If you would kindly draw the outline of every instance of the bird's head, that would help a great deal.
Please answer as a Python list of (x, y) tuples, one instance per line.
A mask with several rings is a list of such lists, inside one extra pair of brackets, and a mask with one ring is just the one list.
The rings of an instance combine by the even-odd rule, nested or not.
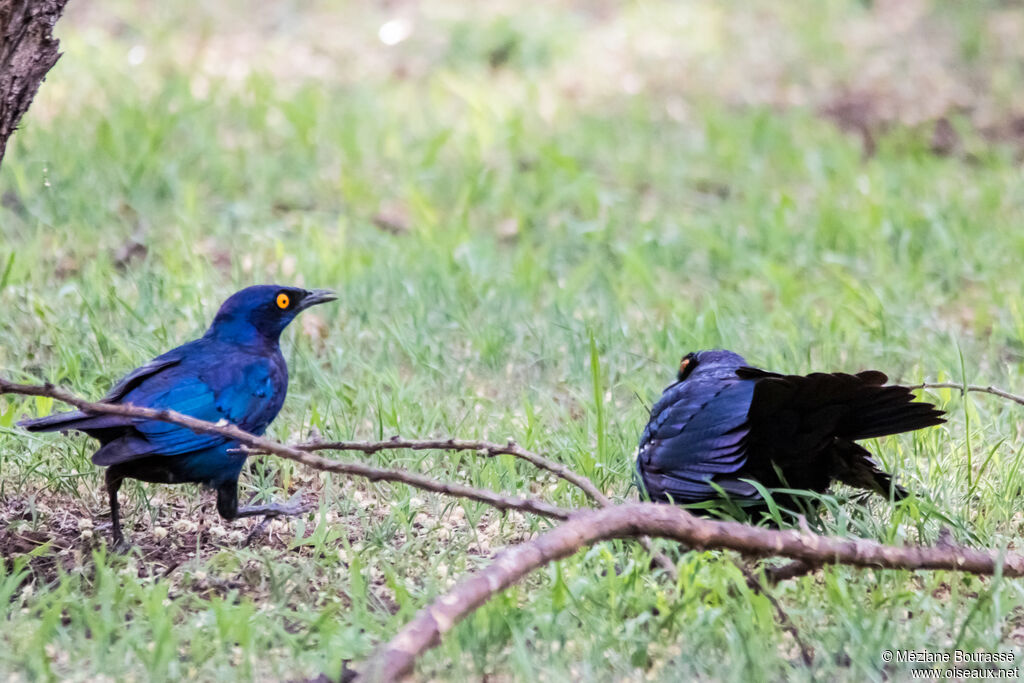
[(677, 376), (677, 381), (682, 381), (690, 377), (693, 373), (697, 372), (701, 375), (732, 374), (737, 369), (747, 365), (744, 358), (733, 352), (721, 349), (707, 350), (688, 353), (681, 359)]
[(231, 296), (221, 305), (207, 334), (242, 343), (262, 340), (276, 342), (284, 328), (302, 311), (312, 306), (337, 299), (335, 293), (325, 289), (307, 290), (301, 288), (273, 285), (257, 285), (240, 290)]

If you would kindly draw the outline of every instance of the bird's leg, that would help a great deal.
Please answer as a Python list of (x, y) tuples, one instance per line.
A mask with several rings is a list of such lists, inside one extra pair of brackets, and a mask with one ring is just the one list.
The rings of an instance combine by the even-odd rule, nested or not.
[(112, 527), (111, 531), (113, 546), (117, 551), (122, 551), (128, 547), (122, 532), (120, 520), (120, 506), (118, 498), (118, 492), (124, 479), (123, 473), (116, 467), (109, 467), (106, 471), (105, 475), (106, 487), (109, 499), (111, 521)]
[(242, 544), (242, 547), (248, 547), (258, 537), (263, 533), (270, 519), (275, 517), (301, 514), (308, 511), (310, 507), (302, 504), (293, 502), (288, 504), (275, 503), (264, 505), (256, 505), (239, 508), (237, 504), (237, 482), (233, 481), (223, 484), (217, 488), (217, 506), (219, 514), (225, 519), (231, 520), (243, 517), (258, 516), (263, 515), (264, 519), (253, 529)]
[(237, 482), (232, 481), (224, 484), (217, 488), (217, 508), (219, 513), (224, 519), (231, 520), (245, 517), (260, 516), (273, 517), (298, 515), (309, 511), (310, 507), (301, 503), (291, 503), (287, 504), (277, 503), (239, 507), (237, 501)]

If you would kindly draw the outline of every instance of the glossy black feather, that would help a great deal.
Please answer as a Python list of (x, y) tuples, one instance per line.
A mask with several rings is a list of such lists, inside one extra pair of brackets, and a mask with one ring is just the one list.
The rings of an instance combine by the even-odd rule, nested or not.
[(885, 385), (888, 377), (879, 371), (785, 375), (749, 367), (741, 356), (728, 351), (701, 351), (684, 359), (685, 379), (669, 386), (654, 407), (638, 448), (637, 473), (652, 500), (694, 503), (719, 498), (719, 488), (741, 503), (756, 504), (762, 500), (759, 491), (746, 480), (753, 480), (768, 488), (792, 488), (823, 492), (835, 481), (899, 498), (906, 494), (902, 487), (893, 487), (890, 475), (882, 471), (870, 453), (854, 441), (924, 428), (943, 422), (942, 412), (929, 403), (916, 402), (911, 391), (903, 386)]

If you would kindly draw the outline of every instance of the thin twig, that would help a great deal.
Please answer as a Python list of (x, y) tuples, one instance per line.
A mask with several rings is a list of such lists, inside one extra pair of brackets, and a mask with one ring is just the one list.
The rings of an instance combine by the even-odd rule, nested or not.
[[(494, 448), (494, 454), (505, 453), (515, 455), (554, 473), (577, 486), (604, 507), (613, 503), (589, 479), (554, 461), (526, 450), (511, 441), (505, 445), (463, 441), (451, 439), (429, 442), (393, 440), (385, 442), (343, 442), (306, 444), (290, 446), (248, 433), (225, 421), (215, 424), (169, 410), (160, 410), (124, 404), (89, 402), (51, 384), (31, 385), (13, 383), (0, 377), (0, 394), (7, 393), (54, 398), (84, 411), (158, 420), (180, 425), (197, 432), (222, 435), (240, 443), (249, 453), (268, 453), (296, 461), (315, 469), (362, 477), (375, 481), (395, 481), (437, 493), (474, 500), (502, 510), (514, 509), (564, 521), (573, 512), (538, 499), (503, 495), (488, 489), (470, 487), (461, 484), (436, 480), (421, 474), (405, 470), (373, 467), (362, 463), (338, 461), (317, 456), (309, 451), (330, 448), (368, 452), (400, 448), (417, 448), (417, 444), (455, 444), (457, 449), (481, 450), (480, 445)], [(638, 541), (675, 580), (677, 573), (674, 563), (665, 555), (654, 550), (649, 539), (642, 538)], [(418, 445), (419, 449), (448, 447), (444, 445)]]
[(764, 569), (764, 574), (769, 585), (776, 585), (781, 582), (811, 573), (817, 570), (820, 565), (806, 562), (802, 560), (794, 560), (783, 565), (776, 567), (768, 567)]
[(348, 451), (357, 451), (370, 454), (386, 450), (395, 450), (399, 449), (418, 450), (474, 451), (483, 456), (490, 457), (505, 454), (511, 455), (528, 462), (539, 468), (550, 472), (577, 487), (593, 500), (602, 506), (609, 506), (613, 502), (602, 493), (593, 481), (562, 464), (540, 454), (527, 450), (510, 438), (505, 444), (478, 440), (467, 440), (451, 438), (420, 440), (406, 439), (396, 435), (386, 441), (343, 441), (327, 442), (317, 441), (295, 444), (295, 448), (307, 451), (329, 450)]
[(695, 548), (712, 549), (730, 549), (752, 557), (783, 556), (803, 560), (811, 564), (841, 564), (859, 567), (913, 570), (947, 570), (989, 575), (1000, 572), (1007, 577), (1024, 577), (1024, 556), (991, 549), (979, 550), (947, 545), (940, 547), (888, 546), (864, 539), (832, 538), (790, 530), (765, 529), (734, 522), (701, 519), (676, 506), (647, 503), (639, 503), (576, 513), (572, 519), (530, 541), (506, 549), (487, 567), (469, 576), (421, 611), (387, 643), (377, 650), (362, 668), (361, 679), (369, 681), (394, 681), (412, 673), (417, 657), (439, 642), (440, 638), (474, 610), (533, 570), (570, 555), (598, 541), (644, 535), (669, 538)]
[(315, 469), (362, 477), (375, 481), (394, 481), (437, 493), (474, 500), (502, 510), (514, 509), (556, 519), (566, 520), (572, 511), (538, 499), (508, 496), (486, 489), (471, 487), (456, 483), (439, 481), (421, 474), (405, 470), (380, 468), (356, 462), (335, 461), (262, 437), (256, 436), (224, 421), (215, 424), (169, 410), (145, 408), (129, 404), (97, 403), (87, 401), (51, 384), (39, 385), (16, 384), (0, 378), (0, 394), (9, 393), (54, 398), (86, 412), (163, 421), (185, 427), (195, 432), (215, 434), (229, 438), (252, 449), (264, 451), (298, 462)]
[(750, 589), (766, 598), (775, 610), (780, 626), (785, 630), (790, 633), (801, 652), (801, 658), (806, 666), (811, 666), (814, 661), (814, 651), (803, 640), (798, 629), (787, 613), (754, 571), (737, 562), (737, 566), (744, 575), (747, 584)]
[[(294, 447), (307, 451), (325, 450), (356, 451), (370, 454), (386, 450), (408, 449), (415, 450), (473, 451), (486, 457), (492, 457), (504, 454), (511, 455), (552, 473), (580, 489), (601, 507), (609, 507), (614, 504), (597, 486), (591, 479), (543, 455), (527, 450), (510, 438), (505, 444), (486, 441), (449, 438), (421, 440), (406, 439), (396, 435), (386, 441), (337, 441), (333, 442), (313, 441), (298, 444)], [(638, 541), (674, 582), (679, 575), (675, 564), (668, 556), (654, 548), (650, 537), (639, 537)]]
[(958, 390), (962, 393), (967, 392), (975, 392), (991, 394), (1024, 405), (1024, 396), (1016, 395), (993, 386), (969, 385), (965, 385), (961, 383), (947, 382), (926, 382), (915, 385), (906, 386), (910, 389), (936, 389), (945, 388)]
[(260, 537), (264, 533), (272, 518), (269, 516), (264, 516), (260, 522), (251, 530), (242, 543), (240, 547), (245, 548), (250, 547), (256, 539)]

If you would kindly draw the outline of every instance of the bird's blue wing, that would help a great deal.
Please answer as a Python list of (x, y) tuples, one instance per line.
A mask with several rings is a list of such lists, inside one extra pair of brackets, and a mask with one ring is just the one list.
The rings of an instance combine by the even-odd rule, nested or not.
[(747, 418), (756, 382), (737, 379), (721, 383), (683, 382), (669, 390), (654, 407), (651, 420), (641, 439), (638, 458), (638, 468), (651, 495), (657, 498), (670, 497), (677, 502), (699, 502), (718, 495), (711, 481), (731, 495), (740, 498), (756, 497), (756, 490), (748, 484), (730, 476), (739, 472), (746, 462), (746, 441), (749, 430)]
[(123, 377), (101, 400), (102, 402), (115, 403), (121, 402), (124, 396), (136, 389), (144, 382), (159, 373), (182, 362), (183, 354), (183, 348), (179, 347), (152, 360)]
[[(275, 382), (276, 368), (271, 362), (258, 362), (245, 365), (226, 362), (196, 372), (187, 365), (163, 374), (158, 381), (144, 383), (124, 396), (121, 402), (157, 409), (170, 409), (200, 419), (213, 422), (224, 420), (250, 432), (261, 435), (283, 405), (286, 383)], [(172, 456), (201, 451), (228, 444), (231, 440), (220, 435), (196, 433), (184, 427), (156, 420), (135, 420), (133, 424), (134, 432), (103, 446), (93, 457), (93, 462), (100, 465), (111, 465), (150, 455)]]

